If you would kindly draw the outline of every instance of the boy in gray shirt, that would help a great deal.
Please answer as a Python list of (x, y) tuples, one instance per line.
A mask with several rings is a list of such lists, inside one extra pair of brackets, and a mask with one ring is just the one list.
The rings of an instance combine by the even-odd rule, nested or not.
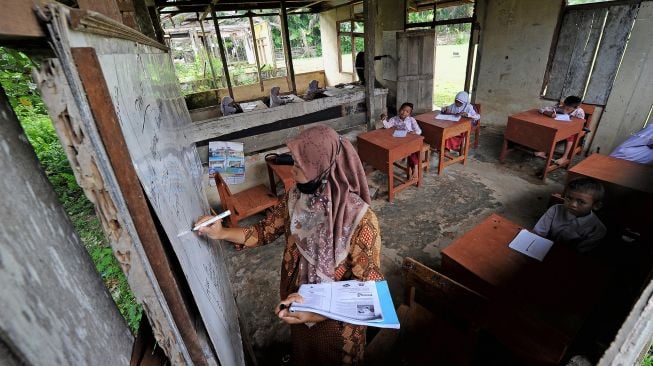
[(600, 241), (606, 234), (606, 228), (600, 220), (593, 212), (601, 207), (604, 194), (604, 187), (598, 182), (589, 178), (579, 178), (569, 182), (564, 199), (564, 204), (558, 204), (550, 207), (533, 228), (534, 233), (558, 243), (571, 246), (581, 253), (587, 252), (597, 247)]

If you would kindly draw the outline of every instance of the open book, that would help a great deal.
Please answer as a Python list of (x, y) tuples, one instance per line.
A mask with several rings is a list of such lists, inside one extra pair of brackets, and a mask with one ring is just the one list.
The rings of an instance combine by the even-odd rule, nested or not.
[(509, 245), (509, 247), (537, 260), (542, 261), (554, 243), (552, 241), (541, 237), (525, 229), (522, 229)]
[(316, 284), (302, 284), (298, 292), (304, 299), (304, 303), (291, 303), (290, 312), (303, 311), (317, 313), (332, 319), (354, 324), (378, 327), (399, 329), (399, 323), (386, 281), (372, 281), (362, 282), (354, 280)]

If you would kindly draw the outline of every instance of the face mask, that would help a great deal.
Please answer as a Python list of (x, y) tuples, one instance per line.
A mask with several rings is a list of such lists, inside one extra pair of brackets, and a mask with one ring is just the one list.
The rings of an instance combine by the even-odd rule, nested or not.
[(318, 177), (317, 179), (304, 183), (296, 183), (296, 186), (298, 190), (302, 193), (307, 194), (314, 194), (322, 184), (322, 180)]

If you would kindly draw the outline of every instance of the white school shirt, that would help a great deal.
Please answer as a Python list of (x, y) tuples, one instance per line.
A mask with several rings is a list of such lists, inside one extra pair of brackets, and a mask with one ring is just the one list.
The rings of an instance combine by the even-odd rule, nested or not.
[(401, 120), (400, 116), (394, 116), (388, 120), (384, 120), (383, 124), (385, 128), (391, 128), (393, 127), (399, 130), (405, 130), (409, 132), (414, 132), (419, 135), (421, 135), (422, 131), (417, 122), (412, 116), (408, 116), (405, 120)]
[(585, 216), (578, 217), (568, 212), (562, 203), (550, 207), (537, 223), (533, 229), (534, 233), (540, 236), (545, 237), (555, 242), (574, 247), (579, 252), (587, 252), (595, 248), (606, 234), (606, 228), (597, 216), (592, 212)]

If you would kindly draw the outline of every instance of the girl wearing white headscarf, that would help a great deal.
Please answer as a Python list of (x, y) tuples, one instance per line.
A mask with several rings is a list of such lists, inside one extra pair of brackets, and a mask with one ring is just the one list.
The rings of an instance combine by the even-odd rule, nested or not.
[[(451, 114), (472, 119), (472, 125), (476, 125), (481, 116), (475, 111), (473, 106), (469, 102), (469, 97), (468, 92), (462, 91), (456, 94), (454, 103), (441, 109), (442, 113), (447, 114)], [(464, 139), (463, 134), (450, 138), (445, 141), (445, 147), (451, 151), (458, 151)]]

